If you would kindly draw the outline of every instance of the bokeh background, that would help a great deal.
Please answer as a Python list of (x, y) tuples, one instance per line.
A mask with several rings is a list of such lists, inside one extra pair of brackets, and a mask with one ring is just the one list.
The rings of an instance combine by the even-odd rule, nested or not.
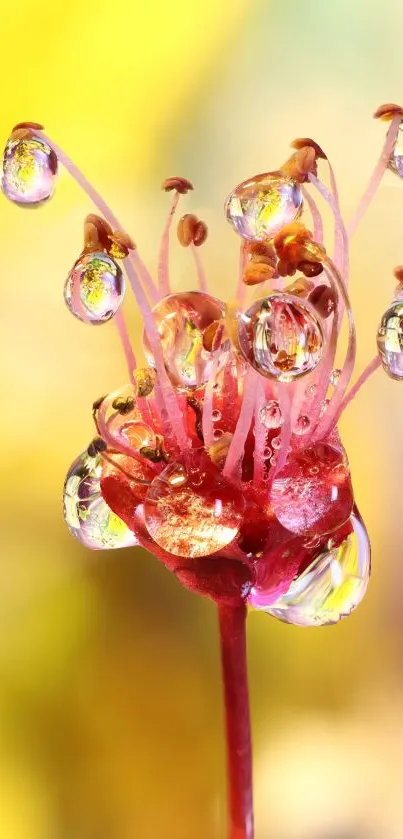
[[(69, 535), (62, 521), (61, 492), (66, 469), (92, 436), (90, 409), (93, 399), (125, 382), (125, 367), (112, 326), (91, 330), (70, 317), (62, 301), (63, 280), (81, 248), (82, 220), (92, 207), (63, 171), (54, 202), (36, 212), (26, 212), (0, 201), (1, 242), (1, 537), (0, 560), (0, 833), (10, 839), (221, 839), (225, 834), (225, 778), (217, 630), (213, 605), (186, 593), (156, 561), (139, 551), (95, 554), (84, 551)], [(382, 101), (403, 101), (401, 49), (403, 10), (400, 0), (208, 0), (199, 5), (188, 1), (74, 0), (60, 5), (45, 0), (3, 0), (1, 7), (1, 88), (0, 133), (5, 144), (10, 128), (20, 120), (40, 120), (98, 186), (132, 234), (152, 271), (168, 201), (159, 188), (163, 177), (178, 173), (189, 177), (198, 188), (185, 202), (208, 222), (211, 234), (203, 254), (215, 294), (229, 295), (237, 265), (235, 240), (222, 216), (222, 201), (229, 190), (248, 175), (275, 168), (287, 157), (289, 142), (296, 136), (313, 136), (329, 153), (339, 177), (344, 212), (351, 215), (381, 148), (385, 128), (370, 118)], [(401, 496), (403, 397), (400, 387), (379, 371), (344, 417), (341, 428), (351, 460), (356, 496), (373, 542), (373, 579), (365, 602), (351, 619), (326, 630), (300, 630), (282, 625), (259, 613), (251, 616), (249, 626), (250, 681), (255, 749), (257, 839), (401, 839), (403, 832), (401, 800), (403, 737), (403, 652)], [(403, 261), (403, 186), (388, 172), (373, 207), (353, 240), (352, 291), (359, 337), (359, 369), (373, 356), (376, 324), (393, 293), (392, 268)], [(175, 287), (184, 289), (193, 279), (188, 253), (174, 255)], [(140, 321), (134, 306), (127, 307), (136, 346), (140, 350)]]

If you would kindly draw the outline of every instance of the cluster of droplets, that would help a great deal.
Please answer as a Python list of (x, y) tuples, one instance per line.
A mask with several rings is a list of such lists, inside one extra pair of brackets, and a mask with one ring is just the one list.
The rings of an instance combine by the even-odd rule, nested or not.
[[(227, 219), (241, 239), (240, 301), (248, 285), (262, 286), (261, 293), (248, 304), (227, 305), (207, 292), (200, 260), (195, 254), (200, 290), (171, 294), (167, 266), (170, 225), (180, 196), (193, 187), (186, 179), (170, 178), (164, 187), (176, 193), (162, 242), (158, 289), (137, 255), (130, 237), (114, 229), (113, 220), (89, 215), (84, 226), (84, 246), (67, 277), (63, 296), (71, 313), (85, 323), (102, 324), (117, 315), (125, 293), (124, 265), (144, 318), (143, 348), (148, 367), (132, 369), (129, 362), (134, 358), (122, 320), (118, 324), (131, 374), (131, 384), (93, 403), (96, 437), (69, 469), (64, 488), (64, 515), (71, 532), (87, 547), (97, 549), (142, 545), (162, 560), (186, 586), (217, 599), (242, 600), (286, 622), (302, 625), (332, 624), (351, 612), (363, 598), (370, 574), (370, 548), (367, 533), (355, 505), (347, 458), (335, 428), (354, 361), (354, 333), (343, 271), (348, 261), (342, 248), (336, 255), (342, 276), (321, 246), (297, 220), (303, 211), (307, 182), (318, 183), (317, 162), (326, 156), (311, 139), (294, 142), (295, 151), (281, 169), (246, 180), (231, 193), (224, 204)], [(59, 158), (38, 124), (24, 123), (14, 128), (3, 155), (2, 191), (14, 202), (26, 206), (40, 205), (53, 195)], [(403, 293), (399, 289), (378, 330), (378, 349), (383, 366), (393, 378), (403, 378)], [(206, 241), (207, 227), (194, 216), (186, 215), (178, 222), (179, 243), (193, 249)], [(338, 331), (344, 307), (349, 315), (349, 347), (344, 368), (333, 368)], [(397, 128), (388, 167), (403, 177), (402, 122)], [(338, 225), (337, 200), (329, 198)], [(319, 231), (316, 206), (310, 198), (315, 224)], [(403, 268), (395, 274), (403, 282)], [(67, 157), (65, 164), (77, 174)]]

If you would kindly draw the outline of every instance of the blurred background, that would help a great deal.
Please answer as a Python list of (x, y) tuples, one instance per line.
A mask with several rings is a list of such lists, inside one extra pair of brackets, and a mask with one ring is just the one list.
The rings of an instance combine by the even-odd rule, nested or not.
[[(222, 839), (225, 834), (225, 776), (217, 628), (213, 605), (184, 591), (157, 561), (138, 550), (96, 554), (85, 551), (70, 536), (62, 520), (61, 493), (67, 467), (93, 436), (90, 407), (94, 398), (125, 383), (125, 367), (113, 327), (88, 329), (70, 316), (61, 299), (64, 279), (82, 247), (82, 221), (92, 206), (63, 171), (54, 201), (31, 214), (1, 200), (1, 418), (0, 681), (0, 822), (2, 838), (25, 839)], [(151, 270), (156, 268), (158, 241), (168, 203), (159, 186), (164, 177), (177, 173), (192, 179), (197, 189), (182, 204), (206, 220), (211, 233), (203, 255), (216, 296), (231, 294), (237, 263), (235, 240), (221, 213), (224, 196), (243, 178), (281, 165), (295, 136), (312, 136), (327, 150), (337, 172), (345, 215), (350, 217), (381, 149), (385, 128), (370, 117), (380, 103), (403, 100), (401, 65), (403, 10), (400, 0), (222, 0), (155, 2), (73, 0), (59, 7), (48, 0), (16, 0), (2, 5), (0, 132), (4, 143), (13, 125), (21, 120), (39, 120), (95, 183), (132, 234)], [(351, 461), (356, 497), (373, 543), (373, 578), (366, 600), (350, 620), (332, 628), (305, 631), (282, 625), (262, 614), (251, 614), (248, 633), (255, 756), (257, 839), (402, 839), (403, 655), (401, 492), (403, 400), (399, 386), (379, 371), (342, 420), (342, 433)], [(376, 324), (394, 292), (393, 267), (403, 261), (403, 186), (388, 172), (375, 202), (352, 242), (352, 294), (359, 336), (358, 369), (374, 355)], [(173, 279), (178, 290), (193, 282), (189, 253), (175, 253)], [(139, 351), (141, 326), (135, 307), (127, 304), (128, 320)]]

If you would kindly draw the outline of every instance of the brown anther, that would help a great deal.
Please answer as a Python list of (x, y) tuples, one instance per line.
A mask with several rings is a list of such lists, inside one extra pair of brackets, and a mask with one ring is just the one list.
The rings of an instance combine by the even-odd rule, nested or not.
[(88, 447), (87, 452), (90, 457), (96, 457), (100, 453), (106, 451), (107, 445), (105, 441), (100, 437), (96, 437), (91, 442)]
[(396, 104), (391, 103), (387, 103), (378, 107), (378, 108), (373, 115), (375, 119), (380, 119), (384, 121), (389, 121), (393, 120), (397, 116), (401, 116), (403, 119), (403, 108)]
[(197, 247), (201, 246), (205, 242), (207, 238), (208, 233), (208, 229), (206, 223), (200, 220), (197, 223), (193, 233), (193, 244)]
[(296, 263), (290, 262), (286, 260), (280, 259), (277, 265), (277, 271), (279, 276), (281, 277), (294, 276), (297, 270)]
[(154, 388), (156, 380), (156, 373), (154, 369), (149, 367), (147, 368), (139, 368), (134, 371), (134, 383), (136, 390), (136, 395), (141, 398), (146, 397), (151, 394)]
[(280, 170), (284, 174), (288, 177), (300, 183), (305, 183), (308, 179), (308, 174), (312, 173), (316, 175), (317, 171), (316, 153), (312, 146), (304, 146), (291, 155), (287, 161), (283, 165)]
[(187, 192), (194, 189), (193, 185), (188, 179), (181, 177), (171, 177), (166, 179), (165, 179), (162, 185), (162, 189), (168, 192), (174, 190), (181, 194), (187, 194)]
[(262, 257), (268, 260), (276, 260), (276, 256), (275, 251), (271, 242), (267, 242), (263, 241), (253, 242), (247, 241), (245, 244), (245, 254), (251, 258), (257, 257)]
[(403, 284), (403, 266), (397, 266), (394, 270), (394, 276), (398, 281), (398, 282)]
[(100, 397), (93, 402), (92, 409), (94, 413), (98, 411), (106, 397), (105, 395)]
[(155, 448), (148, 446), (144, 446), (139, 449), (139, 453), (144, 457), (154, 463), (169, 462), (169, 457), (168, 453), (164, 450), (164, 441), (162, 437), (156, 436), (156, 444)]
[(319, 262), (310, 262), (306, 260), (303, 260), (298, 264), (297, 269), (301, 271), (306, 277), (315, 277), (319, 275), (323, 272), (323, 265)]
[(115, 259), (122, 259), (126, 258), (131, 250), (135, 250), (135, 244), (131, 238), (126, 232), (116, 231), (109, 235), (109, 242), (108, 251), (110, 256)]
[(131, 397), (127, 397), (126, 399), (122, 397), (118, 397), (112, 401), (112, 408), (122, 415), (126, 415), (132, 411), (135, 405), (135, 400)]
[(21, 122), (14, 126), (13, 130), (12, 128), (12, 133), (13, 133), (18, 130), (23, 129), (30, 129), (35, 131), (35, 130), (39, 131), (44, 130), (44, 126), (42, 124), (26, 121), (28, 122)]
[(220, 321), (213, 321), (203, 332), (202, 339), (203, 347), (206, 351), (211, 352), (213, 351), (213, 345), (215, 341), (215, 337), (220, 325)]
[(177, 231), (178, 239), (180, 243), (183, 247), (188, 247), (193, 241), (194, 236), (196, 228), (199, 222), (196, 216), (192, 214), (186, 214), (180, 218), (177, 227)]
[(309, 296), (308, 300), (314, 307), (320, 316), (327, 318), (333, 313), (336, 307), (336, 300), (332, 290), (330, 287), (324, 284), (316, 286)]
[(249, 286), (251, 286), (259, 284), (274, 277), (276, 273), (276, 268), (266, 260), (264, 262), (262, 257), (262, 261), (251, 260), (245, 267), (244, 273), (242, 278), (244, 283)]
[(202, 410), (198, 400), (192, 396), (187, 398), (187, 403), (193, 410), (195, 414), (195, 429), (197, 436), (202, 443), (204, 443), (204, 437), (202, 427)]
[(308, 295), (312, 290), (314, 288), (314, 284), (310, 281), (303, 278), (298, 278), (288, 286), (284, 288), (284, 292), (291, 295), (304, 297)]
[(94, 214), (89, 214), (86, 218), (84, 224), (84, 251), (104, 250), (108, 252), (110, 244), (110, 237), (112, 234), (112, 229), (108, 223), (102, 218)]
[(314, 246), (312, 240), (312, 235), (303, 224), (297, 222), (293, 222), (282, 229), (274, 238), (273, 243), (279, 258), (277, 269), (281, 276), (293, 275), (299, 266), (302, 264), (306, 270), (305, 262), (312, 263), (316, 266), (319, 261), (317, 256), (321, 254), (322, 250), (319, 246)]
[(322, 159), (327, 159), (327, 156), (322, 149), (313, 139), (309, 138), (298, 138), (290, 143), (290, 147), (299, 150), (306, 147), (311, 147), (315, 152), (316, 157)]

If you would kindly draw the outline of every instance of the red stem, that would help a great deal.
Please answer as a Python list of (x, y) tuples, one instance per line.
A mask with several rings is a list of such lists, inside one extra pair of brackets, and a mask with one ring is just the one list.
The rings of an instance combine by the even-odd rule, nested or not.
[(235, 606), (220, 604), (218, 608), (221, 648), (222, 671), (226, 720), (227, 760), (229, 803), (229, 839), (254, 839), (252, 786), (252, 756), (246, 654), (246, 608), (244, 604)]

